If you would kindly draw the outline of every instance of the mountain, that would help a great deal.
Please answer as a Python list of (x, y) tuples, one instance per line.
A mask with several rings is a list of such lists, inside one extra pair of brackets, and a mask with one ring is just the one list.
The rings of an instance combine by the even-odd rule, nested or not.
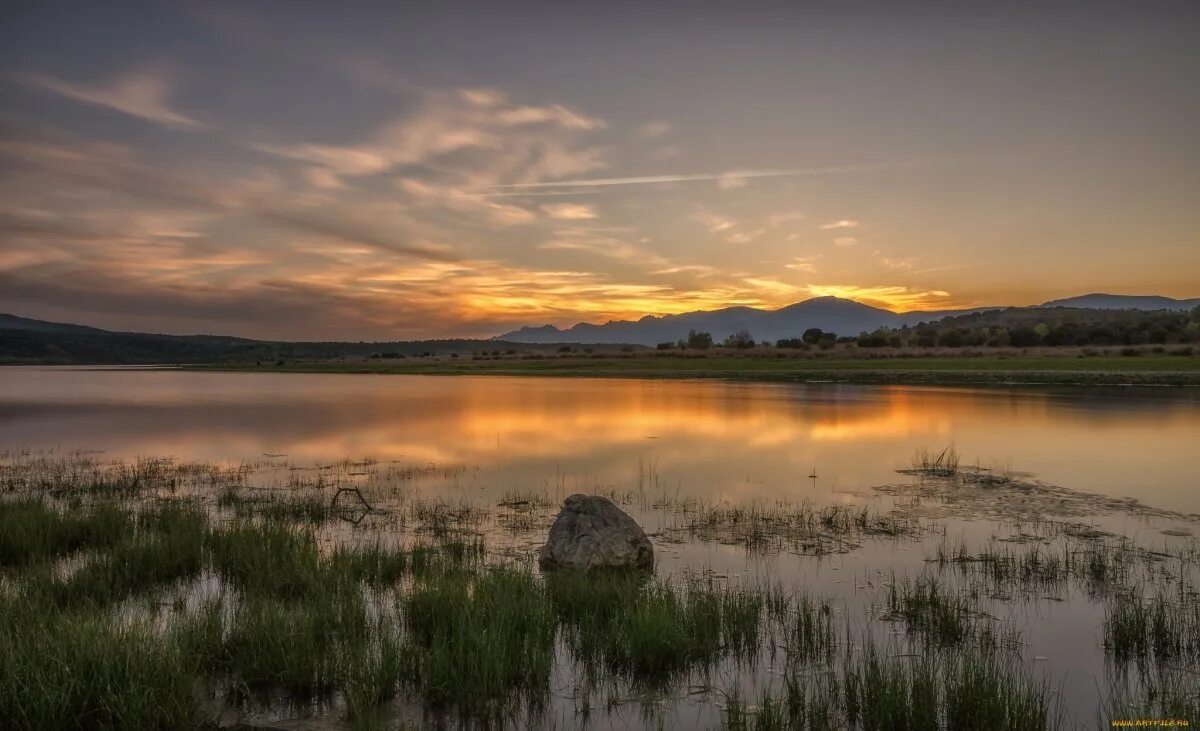
[[(838, 297), (819, 297), (772, 310), (738, 307), (663, 316), (647, 316), (635, 321), (611, 321), (602, 325), (582, 323), (563, 329), (552, 326), (526, 327), (497, 336), (497, 340), (525, 343), (639, 344), (644, 345), (676, 341), (686, 336), (690, 329), (709, 333), (718, 341), (739, 330), (747, 330), (755, 339), (771, 341), (798, 337), (807, 329), (813, 327), (840, 335), (857, 335), (883, 327), (894, 328), (939, 320), (946, 317), (1004, 309), (999, 307), (896, 313)], [(1180, 300), (1166, 297), (1118, 295), (1095, 293), (1043, 303), (1042, 308), (1063, 307), (1085, 309), (1150, 310), (1188, 310), (1200, 304), (1200, 299)]]
[(646, 345), (677, 340), (686, 336), (689, 330), (708, 332), (718, 341), (739, 330), (748, 330), (755, 339), (772, 341), (799, 337), (806, 329), (814, 327), (841, 335), (854, 335), (884, 327), (898, 327), (936, 320), (950, 315), (977, 312), (994, 308), (899, 313), (836, 297), (818, 297), (774, 310), (763, 310), (747, 307), (736, 307), (663, 316), (646, 316), (636, 321), (614, 321), (601, 325), (581, 323), (564, 330), (553, 326), (526, 327), (496, 337), (500, 340), (525, 343), (624, 343)]
[(1092, 293), (1079, 296), (1045, 302), (1042, 307), (1069, 307), (1089, 309), (1144, 310), (1188, 310), (1200, 305), (1200, 298), (1183, 300), (1159, 296), (1116, 295), (1103, 293)]

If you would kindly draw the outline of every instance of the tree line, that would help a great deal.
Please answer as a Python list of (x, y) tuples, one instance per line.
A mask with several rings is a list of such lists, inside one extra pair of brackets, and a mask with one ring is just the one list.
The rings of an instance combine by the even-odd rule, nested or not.
[[(773, 344), (778, 348), (805, 349), (812, 347), (832, 347), (838, 343), (850, 343), (862, 348), (1003, 347), (1120, 346), (1182, 344), (1200, 343), (1200, 305), (1189, 311), (1162, 310), (1148, 311), (1126, 310), (1096, 310), (1073, 308), (1011, 308), (950, 317), (938, 321), (894, 328), (882, 328), (852, 336), (823, 331), (819, 328), (807, 328), (799, 337), (780, 339)], [(747, 329), (733, 332), (718, 344), (710, 333), (693, 330), (683, 339), (658, 344), (658, 350), (682, 349), (703, 350), (717, 346), (734, 349), (746, 349), (771, 344), (757, 341)]]

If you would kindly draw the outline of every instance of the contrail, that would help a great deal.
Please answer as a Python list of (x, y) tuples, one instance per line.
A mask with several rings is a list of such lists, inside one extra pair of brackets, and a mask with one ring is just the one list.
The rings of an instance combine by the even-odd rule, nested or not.
[(624, 177), (581, 179), (561, 181), (522, 183), (488, 186), (484, 189), (521, 189), (567, 187), (582, 187), (647, 184), (735, 179), (799, 176), (868, 171), (894, 167), (894, 165), (871, 165), (869, 166), (842, 166), (764, 170), (733, 170), (721, 173), (676, 174)]

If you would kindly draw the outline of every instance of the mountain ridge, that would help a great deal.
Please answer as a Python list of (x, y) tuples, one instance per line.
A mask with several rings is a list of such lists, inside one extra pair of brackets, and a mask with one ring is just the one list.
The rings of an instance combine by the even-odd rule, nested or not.
[[(798, 337), (807, 329), (813, 327), (840, 335), (856, 335), (882, 328), (895, 328), (939, 320), (946, 317), (1008, 308), (1000, 306), (939, 310), (920, 310), (897, 313), (849, 299), (825, 296), (808, 299), (773, 310), (764, 310), (743, 306), (659, 316), (647, 315), (637, 320), (612, 320), (603, 324), (582, 322), (565, 329), (551, 325), (527, 326), (495, 336), (495, 340), (524, 343), (632, 344), (649, 346), (662, 342), (673, 342), (686, 336), (691, 329), (708, 332), (718, 341), (739, 330), (747, 330), (755, 339), (772, 341)], [(1039, 307), (1074, 307), (1088, 309), (1136, 309), (1141, 310), (1172, 309), (1185, 310), (1200, 305), (1200, 298), (1180, 300), (1169, 297), (1091, 293), (1079, 296), (1048, 301)]]

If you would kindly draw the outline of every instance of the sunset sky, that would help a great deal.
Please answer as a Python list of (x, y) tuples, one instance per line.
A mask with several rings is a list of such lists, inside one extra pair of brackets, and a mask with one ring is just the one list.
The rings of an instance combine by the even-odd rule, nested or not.
[(294, 2), (6, 3), (0, 38), (0, 312), (119, 329), (297, 339), (390, 339), (491, 335), (526, 323), (560, 325), (740, 305), (774, 308), (818, 295), (838, 295), (897, 310), (1033, 303), (1091, 291), (1200, 297), (1200, 3), (1055, 3), (919, 4), (847, 2), (712, 6), (696, 3), (441, 3), (298, 3)]

